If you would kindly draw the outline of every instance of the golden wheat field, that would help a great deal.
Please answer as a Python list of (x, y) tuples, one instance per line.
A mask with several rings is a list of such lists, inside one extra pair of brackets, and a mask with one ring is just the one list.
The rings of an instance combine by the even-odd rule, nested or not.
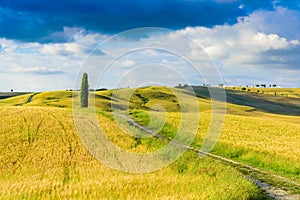
[[(207, 158), (201, 160), (196, 154), (189, 152), (170, 166), (154, 172), (143, 174), (132, 174), (113, 170), (102, 164), (92, 156), (83, 145), (75, 129), (71, 110), (63, 108), (39, 107), (4, 107), (0, 108), (1, 123), (0, 128), (0, 150), (1, 154), (0, 161), (0, 199), (7, 199), (237, 199), (258, 199), (261, 194), (260, 190), (250, 181), (246, 179), (233, 168), (211, 160)], [(99, 114), (98, 119), (104, 128), (110, 131), (108, 137), (115, 138), (115, 144), (123, 148), (130, 150), (136, 141), (130, 137), (123, 134), (112, 120)], [(140, 149), (133, 151), (144, 151), (146, 144), (142, 143)]]
[[(275, 87), (271, 88), (251, 87), (228, 87), (228, 89), (235, 90), (243, 90), (249, 92), (256, 93), (260, 93), (275, 96), (287, 97), (296, 98), (300, 98), (300, 89), (298, 88), (279, 88)], [(246, 89), (243, 89), (244, 88)]]
[[(262, 192), (259, 188), (236, 169), (206, 157), (202, 158), (193, 152), (187, 152), (175, 162), (168, 166), (153, 172), (138, 174), (114, 170), (101, 163), (85, 147), (75, 126), (72, 105), (72, 99), (76, 107), (79, 103), (78, 94), (70, 91), (53, 91), (23, 95), (9, 98), (0, 101), (1, 122), (0, 127), (0, 173), (1, 199), (183, 199), (264, 199)], [(150, 153), (164, 147), (168, 142), (152, 137), (135, 137), (145, 134), (121, 120), (113, 117), (111, 110), (118, 108), (122, 109), (126, 108), (126, 101), (129, 101), (130, 115), (133, 119), (172, 140), (178, 132), (180, 125), (184, 124), (183, 130), (184, 134), (195, 134), (191, 146), (198, 149), (202, 148), (204, 139), (207, 135), (209, 127), (215, 125), (212, 119), (211, 102), (208, 98), (197, 98), (200, 107), (199, 112), (195, 112), (189, 94), (180, 89), (171, 90), (164, 87), (145, 87), (147, 88), (110, 90), (92, 93), (90, 104), (91, 109), (86, 112), (95, 111), (98, 123), (107, 138), (116, 146), (128, 152), (139, 153)], [(300, 117), (296, 115), (297, 107), (283, 114), (274, 114), (271, 103), (266, 111), (260, 110), (264, 104), (251, 106), (236, 104), (236, 100), (226, 104), (226, 113), (220, 134), (214, 139), (218, 142), (212, 147), (212, 153), (265, 170), (270, 173), (280, 175), (300, 183)], [(280, 105), (279, 109), (284, 109), (285, 104), (278, 104), (283, 98), (256, 94), (255, 98), (260, 98)], [(177, 94), (185, 101), (185, 106), (182, 110)], [(199, 88), (200, 96), (205, 94), (204, 88)], [(287, 103), (298, 103), (292, 98), (283, 97), (292, 100)], [(242, 99), (247, 100), (248, 96), (243, 95)], [(234, 97), (240, 93), (234, 93), (230, 98)], [(137, 165), (129, 160), (131, 166)], [(128, 92), (132, 93), (128, 99)], [(256, 101), (250, 99), (252, 103)]]

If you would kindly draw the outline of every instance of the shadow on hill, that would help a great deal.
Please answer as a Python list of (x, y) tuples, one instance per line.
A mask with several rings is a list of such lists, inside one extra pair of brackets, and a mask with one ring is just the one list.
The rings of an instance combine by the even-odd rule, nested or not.
[(4, 99), (12, 97), (26, 94), (31, 93), (29, 92), (0, 92), (0, 99)]
[[(245, 106), (249, 106), (257, 110), (270, 113), (277, 114), (287, 115), (300, 116), (300, 99), (285, 97), (281, 97), (269, 95), (259, 94), (247, 92), (243, 92), (228, 90), (226, 90), (226, 101), (230, 103)], [(210, 88), (198, 86), (193, 86), (194, 91), (198, 97), (205, 98), (210, 98), (209, 90), (214, 90), (214, 92), (220, 92), (224, 89), (220, 88)], [(191, 89), (186, 89), (189, 93)], [(219, 98), (215, 100), (220, 100)]]
[(103, 95), (97, 94), (93, 94), (95, 98), (106, 100), (111, 101), (116, 101), (116, 100), (111, 98), (111, 97)]

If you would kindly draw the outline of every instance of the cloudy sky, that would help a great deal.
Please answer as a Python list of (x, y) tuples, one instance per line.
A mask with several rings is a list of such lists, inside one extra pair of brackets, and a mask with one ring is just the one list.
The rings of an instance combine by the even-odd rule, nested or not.
[[(16, 91), (38, 91), (64, 89), (78, 87), (77, 81), (83, 71), (89, 72), (92, 87), (130, 87), (155, 84), (166, 85), (176, 85), (180, 83), (186, 83), (198, 85), (205, 83), (215, 84), (223, 82), (227, 85), (233, 85), (276, 84), (282, 87), (300, 87), (300, 2), (291, 0), (154, 0), (67, 0), (63, 1), (19, 0), (0, 0), (0, 91), (7, 91), (12, 88)], [(211, 78), (218, 76), (218, 79)]]

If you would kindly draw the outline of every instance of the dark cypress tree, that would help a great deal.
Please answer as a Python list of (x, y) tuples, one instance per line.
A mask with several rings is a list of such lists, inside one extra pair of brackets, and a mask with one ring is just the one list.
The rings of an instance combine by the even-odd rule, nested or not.
[(88, 78), (88, 74), (86, 73), (84, 73), (82, 77), (81, 88), (80, 93), (81, 107), (88, 107), (88, 101), (89, 93)]

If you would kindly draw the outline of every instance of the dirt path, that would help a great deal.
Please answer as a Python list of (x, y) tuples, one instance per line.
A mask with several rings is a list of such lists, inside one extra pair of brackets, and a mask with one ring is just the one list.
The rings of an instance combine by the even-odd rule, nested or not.
[[(300, 194), (292, 195), (287, 192), (290, 187), (295, 189), (300, 190), (300, 184), (294, 181), (288, 179), (284, 177), (273, 174), (270, 173), (251, 166), (240, 163), (220, 156), (202, 151), (198, 149), (192, 148), (192, 147), (175, 142), (157, 133), (150, 129), (139, 124), (127, 116), (125, 115), (117, 115), (124, 119), (128, 124), (137, 128), (162, 140), (167, 141), (175, 145), (195, 152), (202, 156), (208, 156), (214, 159), (229, 165), (233, 166), (243, 173), (246, 177), (252, 181), (260, 188), (265, 192), (267, 196), (273, 199), (280, 200), (300, 200)], [(273, 184), (275, 180), (276, 184)]]

